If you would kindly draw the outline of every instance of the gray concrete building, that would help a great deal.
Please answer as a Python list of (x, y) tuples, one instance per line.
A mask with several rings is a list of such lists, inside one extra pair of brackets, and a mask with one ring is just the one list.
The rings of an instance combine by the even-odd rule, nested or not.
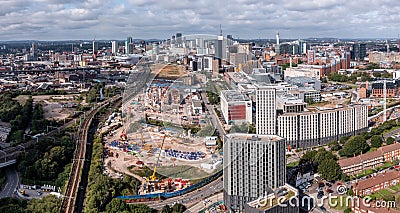
[(224, 199), (225, 203), (230, 212), (243, 212), (245, 207), (246, 203), (253, 201), (275, 189), (285, 185), (286, 175), (285, 139), (275, 135), (263, 135), (234, 133), (224, 136), (224, 169), (223, 173)]

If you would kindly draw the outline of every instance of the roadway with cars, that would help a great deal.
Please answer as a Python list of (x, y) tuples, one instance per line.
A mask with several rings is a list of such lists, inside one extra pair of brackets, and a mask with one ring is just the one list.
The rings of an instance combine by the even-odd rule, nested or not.
[(201, 92), (201, 96), (203, 101), (206, 102), (205, 105), (207, 109), (210, 114), (210, 119), (212, 124), (218, 131), (221, 135), (221, 136), (226, 134), (226, 132), (221, 122), (215, 112), (214, 108), (209, 104), (207, 104), (207, 99), (205, 91)]
[(17, 171), (15, 167), (8, 167), (5, 169), (6, 177), (7, 177), (6, 181), (1, 189), (0, 194), (0, 198), (13, 197), (15, 191), (18, 186), (19, 180), (19, 176)]
[(195, 190), (184, 195), (167, 199), (167, 200), (156, 201), (142, 202), (137, 202), (134, 204), (138, 204), (142, 203), (147, 205), (152, 208), (159, 210), (161, 210), (165, 205), (169, 205), (171, 206), (175, 204), (175, 203), (179, 203), (185, 205), (186, 207), (190, 207), (195, 205), (200, 202), (202, 202), (205, 198), (209, 197), (222, 190), (223, 189), (223, 185), (222, 178), (218, 178), (218, 179), (212, 182), (197, 190)]

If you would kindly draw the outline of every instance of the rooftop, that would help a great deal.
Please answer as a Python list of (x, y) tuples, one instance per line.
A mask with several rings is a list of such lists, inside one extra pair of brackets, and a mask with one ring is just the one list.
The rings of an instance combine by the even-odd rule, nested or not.
[(281, 137), (276, 135), (259, 135), (255, 134), (237, 133), (233, 133), (231, 134), (227, 134), (226, 137), (230, 139), (240, 140), (263, 141), (278, 141), (283, 140), (285, 139)]
[(342, 159), (338, 161), (340, 167), (348, 167), (354, 165), (360, 164), (364, 161), (368, 161), (379, 157), (383, 157), (384, 154), (390, 152), (397, 150), (400, 150), (400, 143), (395, 143), (393, 144), (384, 146), (375, 151), (366, 153), (359, 156), (357, 156), (349, 158)]
[(246, 95), (236, 90), (224, 90), (226, 91), (221, 91), (222, 95), (225, 97), (226, 101), (230, 102), (233, 101), (250, 101), (250, 98)]
[(277, 101), (278, 101), (284, 104), (304, 104), (304, 101), (301, 99), (291, 94), (287, 93), (280, 95), (277, 96)]
[(380, 184), (386, 182), (396, 179), (400, 177), (400, 171), (395, 170), (384, 173), (382, 173), (367, 179), (362, 181), (356, 182), (354, 188), (355, 186), (355, 190), (361, 190), (370, 188)]

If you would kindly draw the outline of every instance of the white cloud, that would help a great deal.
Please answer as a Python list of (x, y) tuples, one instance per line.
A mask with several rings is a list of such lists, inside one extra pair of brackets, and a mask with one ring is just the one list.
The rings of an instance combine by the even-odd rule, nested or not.
[(284, 38), (311, 37), (315, 36), (348, 38), (367, 37), (397, 37), (400, 24), (400, 2), (388, 0), (305, 0), (301, 1), (295, 0), (277, 1), (267, 0), (263, 1), (255, 0), (225, 0), (221, 1), (211, 0), (171, 0), (167, 1), (155, 0), (0, 0), (0, 40), (19, 39), (90, 39), (95, 36), (99, 39), (121, 39), (131, 34), (136, 38), (165, 38), (177, 32), (181, 32), (185, 34), (200, 33), (219, 34), (219, 24), (222, 24), (224, 34), (230, 34), (244, 38), (272, 38), (278, 29)]

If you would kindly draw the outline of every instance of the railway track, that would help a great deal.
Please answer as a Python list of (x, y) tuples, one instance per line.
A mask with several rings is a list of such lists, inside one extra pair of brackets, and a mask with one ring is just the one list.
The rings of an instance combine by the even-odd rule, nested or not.
[(78, 192), (81, 180), (81, 175), (83, 167), (85, 162), (86, 156), (86, 145), (88, 141), (88, 133), (93, 119), (98, 112), (105, 107), (111, 103), (117, 101), (121, 101), (119, 96), (112, 99), (98, 106), (88, 114), (86, 118), (81, 125), (80, 130), (78, 134), (78, 138), (76, 148), (72, 165), (65, 194), (63, 197), (61, 211), (63, 213), (72, 213), (75, 211), (76, 207), (77, 194)]

